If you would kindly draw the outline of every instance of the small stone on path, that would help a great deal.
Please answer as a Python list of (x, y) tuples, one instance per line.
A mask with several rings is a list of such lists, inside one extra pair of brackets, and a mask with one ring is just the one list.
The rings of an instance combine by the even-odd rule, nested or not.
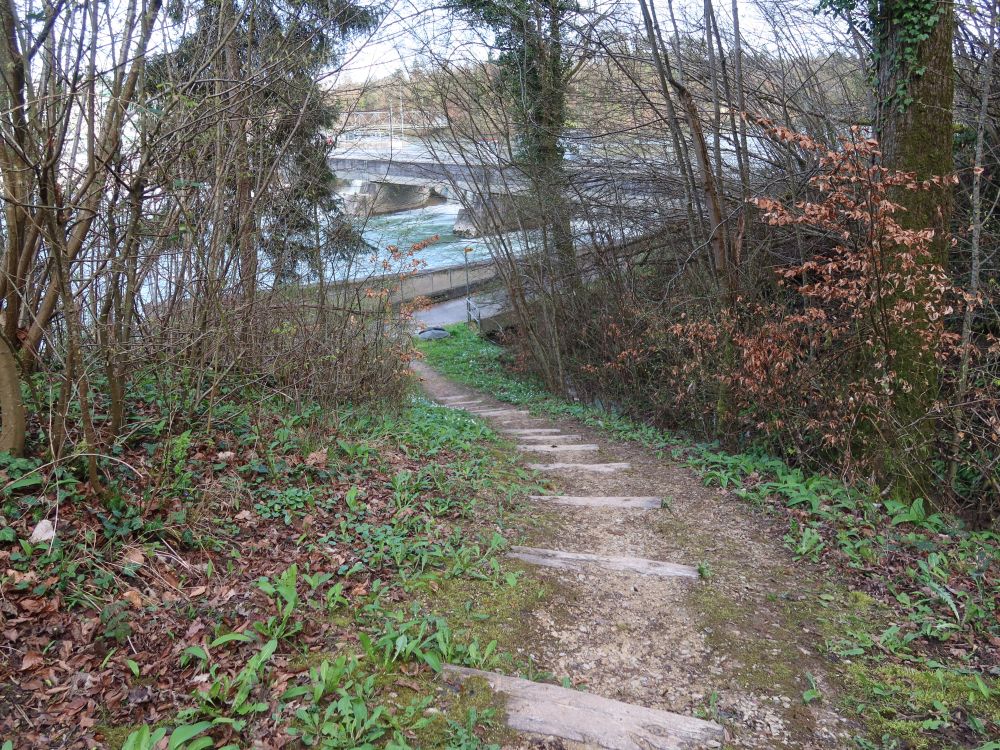
[(420, 331), (417, 335), (421, 340), (433, 340), (446, 338), (452, 335), (446, 330), (439, 327), (432, 327)]

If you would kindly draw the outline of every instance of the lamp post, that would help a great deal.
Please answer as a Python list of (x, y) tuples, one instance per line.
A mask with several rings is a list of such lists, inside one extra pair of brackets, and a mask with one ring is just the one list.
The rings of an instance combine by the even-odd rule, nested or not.
[(472, 248), (467, 246), (463, 251), (464, 258), (466, 289), (467, 325), (471, 325), (472, 319), (470, 287), (469, 264), (469, 255), (472, 251)]

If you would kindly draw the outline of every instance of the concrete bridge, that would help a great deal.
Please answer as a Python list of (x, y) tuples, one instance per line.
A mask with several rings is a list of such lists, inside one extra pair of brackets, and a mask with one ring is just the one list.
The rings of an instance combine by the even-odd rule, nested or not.
[(350, 110), (344, 113), (331, 133), (331, 138), (336, 134), (347, 134), (351, 136), (358, 134), (365, 138), (384, 133), (391, 137), (395, 134), (401, 136), (406, 134), (419, 135), (443, 131), (448, 125), (447, 118), (441, 115), (433, 115), (426, 112), (401, 108), (390, 103), (387, 109), (379, 110)]
[(516, 167), (503, 168), (492, 165), (470, 165), (455, 163), (447, 164), (431, 160), (384, 157), (332, 156), (329, 160), (330, 167), (340, 179), (371, 181), (431, 188), (446, 196), (456, 191), (479, 192), (487, 188), (492, 192), (501, 189), (520, 193), (527, 189), (527, 181)]
[(412, 148), (398, 155), (353, 153), (335, 154), (329, 158), (330, 167), (340, 180), (362, 181), (363, 186), (350, 207), (357, 214), (379, 214), (412, 209), (425, 205), (434, 195), (459, 201), (463, 206), (456, 220), (454, 232), (462, 236), (470, 237), (518, 228), (518, 196), (528, 195), (528, 180), (515, 167), (503, 168), (496, 165), (477, 165), (443, 162), (430, 158), (426, 152), (421, 153)]
[[(530, 179), (515, 163), (479, 164), (433, 158), (427, 151), (405, 149), (395, 153), (367, 153), (352, 149), (333, 153), (327, 162), (340, 179), (387, 182), (395, 184), (430, 187), (444, 194), (457, 190), (465, 192), (522, 193), (530, 190)], [(658, 181), (634, 169), (625, 161), (594, 160), (582, 161), (569, 160), (566, 164), (567, 180), (571, 198), (581, 200), (590, 195), (600, 195), (610, 189), (629, 192), (633, 195), (648, 195), (656, 189)]]
[[(340, 179), (361, 181), (364, 185), (356, 207), (356, 213), (386, 213), (414, 208), (425, 204), (433, 194), (461, 201), (463, 208), (456, 222), (456, 233), (467, 237), (521, 228), (525, 215), (538, 214), (538, 207), (532, 203), (529, 178), (514, 164), (466, 163), (437, 157), (422, 145), (402, 142), (395, 150), (391, 141), (389, 147), (337, 149), (329, 158), (330, 167)], [(638, 172), (624, 161), (604, 160), (571, 160), (567, 162), (569, 200), (574, 204), (596, 206), (647, 207), (652, 202), (658, 212), (679, 216), (684, 215), (683, 202), (662, 196), (662, 178)]]

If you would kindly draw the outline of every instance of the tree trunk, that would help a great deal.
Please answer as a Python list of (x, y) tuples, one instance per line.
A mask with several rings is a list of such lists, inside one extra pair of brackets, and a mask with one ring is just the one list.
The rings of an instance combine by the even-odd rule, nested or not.
[(0, 419), (2, 423), (0, 430), (0, 452), (6, 452), (16, 456), (23, 455), (26, 436), (26, 418), (20, 386), (20, 377), (16, 357), (6, 337), (0, 335)]
[[(914, 173), (918, 181), (953, 172), (953, 123), (954, 72), (952, 48), (955, 24), (953, 4), (943, 0), (928, 10), (915, 13), (911, 4), (898, 0), (882, 0), (875, 28), (877, 60), (877, 128), (885, 165), (891, 169)], [(907, 386), (896, 388), (896, 434), (888, 437), (884, 459), (885, 475), (901, 498), (929, 497), (934, 481), (931, 463), (936, 424), (932, 414), (939, 388), (934, 352), (925, 347), (920, 325), (891, 331), (891, 347), (896, 351), (891, 366)], [(927, 190), (899, 190), (893, 197), (905, 210), (895, 216), (904, 229), (933, 228), (935, 232), (930, 262), (946, 267), (948, 262), (948, 233), (952, 204), (951, 187), (945, 183)], [(921, 289), (912, 293), (919, 310)], [(889, 257), (887, 267), (898, 266), (899, 260)], [(915, 44), (908, 40), (923, 34), (926, 38)], [(894, 248), (890, 252), (905, 252), (905, 248)]]
[[(994, 0), (991, 4), (989, 31), (989, 40), (986, 46), (987, 54), (982, 70), (980, 95), (981, 99), (977, 120), (973, 168), (971, 206), (971, 220), (970, 273), (967, 292), (975, 298), (980, 292), (982, 265), (982, 238), (984, 223), (982, 192), (982, 176), (984, 168), (986, 140), (998, 25), (1000, 21), (1000, 3)], [(968, 392), (973, 330), (974, 306), (966, 303), (962, 326), (959, 377), (955, 399), (955, 424), (953, 429), (948, 481), (949, 487), (955, 490), (965, 421), (965, 402)], [(975, 509), (985, 514), (985, 504)]]
[[(878, 51), (878, 80), (877, 128), (885, 165), (891, 169), (915, 173), (918, 181), (937, 175), (949, 175), (953, 170), (953, 127), (954, 71), (952, 47), (955, 28), (953, 3), (940, 1), (933, 12), (937, 21), (927, 38), (914, 47), (908, 47), (904, 40), (910, 32), (901, 17), (912, 4), (896, 0), (883, 0), (876, 42)], [(952, 192), (948, 185), (927, 191), (905, 191), (895, 197), (907, 211), (896, 219), (906, 229), (921, 229), (931, 227), (935, 229), (935, 262), (947, 266), (948, 245), (947, 238), (952, 205)]]

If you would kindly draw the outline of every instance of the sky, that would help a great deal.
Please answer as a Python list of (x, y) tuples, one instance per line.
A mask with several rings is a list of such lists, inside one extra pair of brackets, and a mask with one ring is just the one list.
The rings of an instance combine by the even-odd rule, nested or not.
[[(379, 28), (370, 36), (355, 40), (349, 47), (346, 63), (338, 78), (338, 85), (349, 83), (358, 85), (387, 76), (398, 70), (406, 71), (419, 61), (429, 44), (439, 53), (472, 55), (480, 59), (486, 56), (487, 50), (478, 33), (449, 18), (443, 10), (433, 9), (420, 0), (391, 0), (391, 6)], [(771, 9), (796, 9), (796, 27), (804, 27), (803, 32), (826, 34), (837, 24), (824, 16), (814, 17), (810, 0), (737, 0), (742, 34), (748, 46), (757, 44), (770, 46), (774, 39), (774, 27), (758, 7), (758, 1)], [(684, 17), (696, 22), (703, 17), (703, 0), (675, 0), (674, 8), (679, 20)], [(601, 10), (611, 9), (613, 3), (623, 11), (638, 16), (638, 0), (595, 0)], [(730, 26), (731, 0), (723, 0), (715, 6), (722, 27)], [(667, 25), (669, 16), (667, 0), (653, 0), (662, 25)]]

